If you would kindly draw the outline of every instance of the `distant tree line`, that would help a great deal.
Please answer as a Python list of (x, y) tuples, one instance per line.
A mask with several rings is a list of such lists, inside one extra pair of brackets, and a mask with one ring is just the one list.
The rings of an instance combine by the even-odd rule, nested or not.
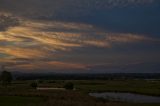
[(21, 74), (15, 75), (15, 78), (18, 80), (34, 80), (38, 79), (51, 80), (96, 80), (98, 79), (103, 80), (107, 80), (122, 79), (122, 80), (129, 79), (159, 79), (160, 81), (160, 73), (115, 73), (99, 74), (53, 74), (55, 73), (51, 74), (40, 74), (36, 73), (38, 74)]

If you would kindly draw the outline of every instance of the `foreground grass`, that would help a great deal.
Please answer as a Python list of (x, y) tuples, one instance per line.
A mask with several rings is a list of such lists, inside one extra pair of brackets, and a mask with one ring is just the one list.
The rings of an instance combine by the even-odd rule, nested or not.
[(65, 81), (59, 80), (57, 81), (44, 81), (38, 84), (41, 87), (63, 87), (63, 86), (66, 82), (70, 82), (74, 83), (76, 90), (77, 91), (72, 91), (68, 90), (64, 91), (40, 91), (32, 89), (29, 85), (29, 84), (34, 81), (14, 81), (12, 85), (6, 88), (0, 86), (0, 106), (90, 106), (136, 106), (160, 106), (160, 104), (154, 104), (134, 103), (130, 103), (114, 102), (101, 99), (97, 99), (89, 96), (87, 92), (98, 92), (111, 91), (132, 92), (141, 93), (151, 95), (155, 95), (159, 96), (160, 94), (160, 81), (155, 81), (135, 80), (95, 80), (91, 81), (87, 80), (75, 80)]
[[(159, 106), (160, 104), (136, 104), (126, 103), (116, 102), (112, 102), (105, 100), (101, 99), (97, 99), (89, 96), (83, 93), (74, 91), (47, 91), (43, 92), (39, 91), (28, 91), (23, 94), (22, 92), (13, 92), (11, 93), (7, 96), (0, 96), (0, 106), (136, 106)], [(5, 95), (7, 95), (6, 93)]]
[(0, 106), (32, 106), (33, 104), (33, 106), (37, 105), (37, 106), (41, 104), (42, 102), (43, 100), (44, 102), (44, 99), (40, 97), (29, 97), (15, 96), (0, 96)]

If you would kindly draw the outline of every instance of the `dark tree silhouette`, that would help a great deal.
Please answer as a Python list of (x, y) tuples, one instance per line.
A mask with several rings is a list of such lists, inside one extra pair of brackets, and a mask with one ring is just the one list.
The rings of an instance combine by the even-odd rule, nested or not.
[(0, 78), (1, 80), (3, 85), (6, 86), (10, 84), (11, 84), (11, 82), (13, 78), (12, 79), (12, 74), (11, 73), (7, 71), (2, 67), (2, 72)]
[(38, 86), (39, 85), (35, 82), (33, 82), (29, 85), (33, 88), (36, 89)]

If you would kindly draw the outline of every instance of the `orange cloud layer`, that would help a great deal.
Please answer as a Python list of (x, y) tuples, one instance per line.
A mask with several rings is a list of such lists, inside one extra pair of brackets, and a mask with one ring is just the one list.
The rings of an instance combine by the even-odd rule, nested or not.
[(17, 58), (33, 58), (31, 59), (37, 58), (41, 58), (46, 56), (49, 55), (44, 52), (39, 50), (34, 49), (24, 48), (10, 47), (0, 47), (0, 53), (2, 53), (13, 56)]
[(12, 67), (9, 68), (23, 70), (28, 70), (32, 71), (37, 70), (44, 70), (48, 71), (48, 70), (52, 71), (57, 70), (55, 71), (60, 70), (86, 70), (87, 68), (88, 67), (82, 64), (78, 64), (63, 62), (53, 61), (49, 61), (51, 62), (39, 62), (26, 64), (16, 65)]
[[(67, 52), (71, 52), (76, 48), (83, 48), (83, 47), (87, 48), (92, 47), (108, 49), (109, 48), (113, 48), (113, 45), (117, 43), (120, 45), (121, 44), (133, 44), (139, 42), (160, 42), (160, 40), (143, 36), (143, 35), (124, 33), (109, 33), (99, 29), (90, 25), (75, 23), (57, 22), (35, 21), (25, 21), (21, 23), (21, 25), (13, 28), (9, 28), (7, 31), (1, 32), (0, 33), (0, 54), (5, 54), (8, 56), (3, 57), (0, 55), (1, 60), (1, 64), (3, 59), (5, 63), (9, 62), (9, 60), (14, 63), (13, 59), (17, 60), (15, 59), (19, 58), (23, 59), (36, 60), (34, 61), (29, 61), (34, 63), (30, 64), (28, 60), (28, 64), (22, 64), (15, 66), (18, 68), (33, 69), (37, 69), (40, 67), (47, 67), (53, 69), (86, 69), (86, 65), (80, 64), (75, 64), (62, 62), (58, 62), (53, 59), (58, 58), (58, 55), (65, 56)], [(37, 61), (42, 60), (41, 63)]]

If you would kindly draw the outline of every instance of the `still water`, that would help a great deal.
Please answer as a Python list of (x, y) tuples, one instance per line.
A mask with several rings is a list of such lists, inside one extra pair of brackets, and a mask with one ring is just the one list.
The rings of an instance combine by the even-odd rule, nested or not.
[(89, 95), (97, 98), (101, 98), (115, 101), (129, 102), (136, 103), (160, 103), (160, 97), (150, 96), (137, 94), (131, 93), (126, 93), (112, 92), (105, 92), (103, 93), (89, 93)]

